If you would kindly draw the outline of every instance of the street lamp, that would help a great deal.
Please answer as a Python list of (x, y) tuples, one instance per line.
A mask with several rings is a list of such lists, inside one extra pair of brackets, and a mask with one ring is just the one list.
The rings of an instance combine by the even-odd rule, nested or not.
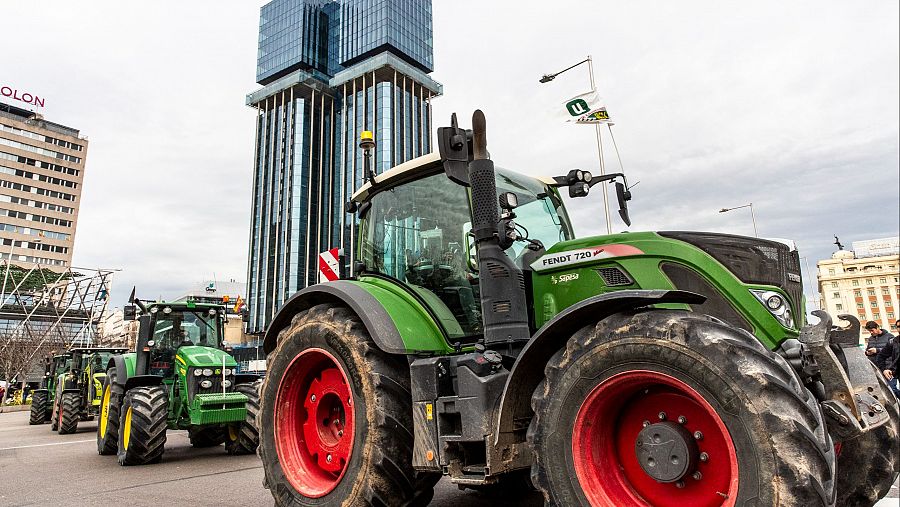
[(755, 215), (752, 202), (748, 204), (730, 208), (723, 208), (718, 212), (723, 213), (737, 209), (745, 208), (750, 207), (751, 216), (753, 224), (754, 232), (755, 237), (759, 238), (755, 217)]
[[(539, 83), (547, 83), (551, 81), (561, 74), (578, 66), (585, 63), (588, 64), (591, 88), (591, 92), (596, 92), (596, 89), (592, 64), (592, 58), (589, 54), (587, 58), (560, 71), (550, 74), (546, 74), (541, 77)], [(600, 164), (600, 175), (605, 175), (605, 169), (602, 144), (600, 134), (600, 124), (596, 123), (595, 128)], [(612, 234), (612, 230), (608, 202), (608, 197), (606, 185), (602, 185), (602, 190), (604, 206), (604, 210), (608, 234)]]

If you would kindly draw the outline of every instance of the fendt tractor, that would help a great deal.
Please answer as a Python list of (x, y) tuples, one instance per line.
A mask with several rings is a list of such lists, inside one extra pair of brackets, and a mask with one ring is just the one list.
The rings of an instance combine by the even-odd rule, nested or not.
[(858, 348), (859, 322), (845, 315), (846, 328), (833, 327), (829, 315), (817, 311), (818, 323), (806, 326), (798, 252), (784, 242), (703, 232), (640, 232), (576, 238), (559, 193), (564, 187), (572, 198), (586, 196), (594, 185), (614, 183), (623, 222), (628, 223), (629, 191), (622, 174), (593, 175), (577, 169), (553, 178), (532, 178), (494, 167), (488, 156), (484, 115), (476, 111), (471, 132), (453, 125), (438, 130), (439, 153), (413, 160), (377, 176), (370, 173), (347, 207), (359, 218), (358, 250), (349, 278), (311, 286), (297, 293), (278, 311), (264, 337), (269, 366), (259, 405), (260, 449), (267, 485), (279, 505), (409, 505), (427, 502), (442, 473), (459, 486), (501, 490), (529, 478), (551, 506), (793, 506), (870, 505), (886, 493), (898, 474), (898, 404), (882, 377)]
[(50, 418), (51, 428), (61, 434), (70, 434), (76, 432), (79, 421), (89, 421), (99, 414), (102, 386), (106, 376), (106, 366), (113, 355), (127, 352), (126, 348), (110, 348), (93, 347), (89, 348), (73, 348), (69, 350), (72, 359), (67, 361), (68, 369), (58, 375), (55, 384), (55, 394)]
[(29, 424), (34, 425), (43, 424), (50, 421), (52, 412), (55, 406), (56, 390), (58, 378), (70, 369), (72, 355), (69, 351), (61, 354), (52, 354), (44, 358), (44, 374), (39, 388), (32, 391)]
[(225, 306), (193, 302), (142, 302), (131, 295), (132, 306), (126, 307), (126, 318), (139, 320), (136, 352), (113, 356), (108, 364), (107, 375), (103, 388), (97, 434), (97, 448), (100, 455), (117, 455), (120, 465), (140, 465), (160, 462), (163, 456), (167, 430), (186, 430), (193, 447), (213, 447), (225, 443), (226, 452), (235, 455), (255, 453), (259, 436), (255, 424), (258, 407), (258, 376), (238, 373), (236, 361), (223, 349), (225, 314)]

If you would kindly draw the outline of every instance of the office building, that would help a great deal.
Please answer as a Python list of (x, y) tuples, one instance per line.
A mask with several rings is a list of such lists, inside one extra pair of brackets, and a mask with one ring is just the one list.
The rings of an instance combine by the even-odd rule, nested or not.
[[(900, 254), (900, 238), (890, 238), (853, 243), (853, 251), (839, 250), (833, 254), (831, 259), (819, 261), (817, 265), (819, 290), (822, 298), (822, 308), (834, 318), (841, 313), (855, 315), (863, 325), (869, 320), (878, 322), (882, 328), (891, 330), (891, 326), (900, 316)], [(861, 328), (861, 339), (868, 338), (868, 333)]]
[(318, 253), (333, 248), (342, 248), (346, 259), (352, 258), (355, 240), (354, 219), (343, 212), (346, 201), (364, 180), (364, 156), (358, 144), (361, 131), (373, 131), (376, 145), (371, 163), (376, 174), (431, 151), (431, 100), (442, 93), (442, 86), (428, 76), (433, 67), (431, 0), (275, 0), (261, 7), (257, 81), (263, 87), (248, 95), (246, 103), (257, 110), (256, 143), (248, 268), (249, 333), (262, 332), (278, 308), (295, 292), (316, 281)]
[(87, 139), (76, 129), (46, 120), (41, 115), (0, 101), (0, 259), (12, 259), (13, 264), (28, 268), (38, 265), (59, 271), (67, 269), (71, 264), (88, 143)]

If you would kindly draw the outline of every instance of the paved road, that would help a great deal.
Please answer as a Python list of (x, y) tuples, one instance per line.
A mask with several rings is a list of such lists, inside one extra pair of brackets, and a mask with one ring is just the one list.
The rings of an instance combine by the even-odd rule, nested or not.
[[(272, 506), (273, 502), (269, 491), (262, 487), (263, 472), (257, 456), (227, 456), (223, 446), (210, 449), (192, 449), (185, 431), (168, 431), (163, 464), (138, 467), (119, 467), (114, 456), (97, 455), (95, 442), (96, 422), (81, 422), (77, 433), (70, 435), (60, 435), (50, 431), (49, 425), (28, 426), (28, 412), (0, 413), (0, 506), (59, 505), (63, 499), (69, 505), (106, 507), (125, 503), (129, 507), (157, 507), (168, 504), (196, 507), (231, 505)], [(455, 485), (443, 480), (437, 487), (434, 506), (443, 507), (467, 506), (480, 507), (509, 505), (538, 506), (542, 504), (540, 496), (527, 498), (522, 501), (503, 503), (482, 496), (470, 491), (459, 491)]]
[[(155, 507), (166, 504), (196, 507), (231, 505), (272, 506), (273, 502), (269, 492), (262, 487), (262, 468), (257, 456), (227, 456), (222, 446), (210, 449), (192, 449), (185, 431), (169, 431), (163, 464), (140, 467), (119, 467), (114, 457), (97, 455), (95, 440), (96, 422), (80, 423), (78, 433), (62, 436), (50, 431), (49, 425), (28, 426), (28, 412), (0, 413), (0, 506), (58, 505), (64, 500), (70, 505), (106, 507), (125, 503), (129, 507)], [(437, 485), (433, 506), (444, 507), (469, 506), (473, 507), (542, 506), (541, 498), (535, 495), (513, 500), (491, 499), (470, 491), (461, 491), (445, 479)], [(878, 503), (878, 507), (897, 506), (900, 492), (896, 483), (887, 498)]]

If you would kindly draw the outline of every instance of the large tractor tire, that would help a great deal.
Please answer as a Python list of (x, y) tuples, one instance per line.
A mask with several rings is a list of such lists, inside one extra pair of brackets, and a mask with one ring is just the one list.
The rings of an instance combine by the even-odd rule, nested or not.
[(269, 356), (267, 377), (262, 387), (258, 428), (260, 432), (259, 454), (263, 462), (266, 483), (279, 506), (323, 506), (356, 505), (403, 506), (427, 504), (433, 495), (434, 475), (417, 475), (412, 467), (413, 431), (408, 365), (403, 357), (389, 355), (377, 348), (359, 318), (346, 308), (329, 304), (321, 304), (294, 315), (290, 326), (280, 332), (277, 349)]
[(890, 420), (885, 425), (863, 434), (855, 439), (843, 441), (837, 447), (837, 505), (849, 507), (870, 507), (887, 494), (900, 473), (900, 415), (897, 399), (881, 375), (873, 365), (880, 381), (881, 391), (877, 397), (889, 414)]
[(60, 396), (55, 396), (52, 405), (51, 413), (50, 418), (50, 427), (51, 431), (57, 431), (59, 426), (60, 400)]
[(227, 438), (225, 446), (227, 453), (233, 455), (243, 455), (256, 453), (259, 442), (259, 433), (256, 425), (256, 421), (259, 410), (259, 391), (262, 384), (261, 379), (252, 383), (238, 384), (234, 390), (243, 394), (248, 398), (246, 406), (247, 411), (245, 421), (241, 423), (229, 425), (227, 429)]
[(188, 430), (188, 434), (191, 445), (196, 448), (205, 448), (218, 446), (225, 442), (227, 433), (225, 428), (218, 426), (193, 426)]
[(168, 405), (166, 389), (162, 386), (134, 387), (125, 394), (121, 409), (118, 445), (118, 461), (120, 465), (141, 465), (160, 462), (162, 457), (166, 440), (166, 425)]
[(532, 478), (549, 505), (570, 506), (589, 505), (627, 507), (651, 505), (655, 507), (760, 505), (773, 506), (833, 506), (835, 501), (835, 453), (816, 399), (803, 387), (787, 362), (761, 345), (753, 336), (707, 316), (680, 311), (653, 310), (615, 315), (580, 330), (550, 360), (531, 401), (535, 414), (527, 435), (534, 454)]
[(59, 407), (58, 434), (71, 434), (76, 432), (80, 416), (80, 397), (78, 393), (70, 392), (62, 393), (59, 403)]
[(118, 450), (118, 432), (120, 417), (120, 410), (124, 389), (117, 381), (117, 375), (115, 368), (111, 368), (104, 382), (97, 428), (97, 447), (99, 455), (116, 455)]
[(47, 420), (47, 415), (49, 410), (48, 393), (45, 391), (40, 391), (32, 393), (32, 401), (30, 409), (29, 425), (35, 425), (44, 424)]

